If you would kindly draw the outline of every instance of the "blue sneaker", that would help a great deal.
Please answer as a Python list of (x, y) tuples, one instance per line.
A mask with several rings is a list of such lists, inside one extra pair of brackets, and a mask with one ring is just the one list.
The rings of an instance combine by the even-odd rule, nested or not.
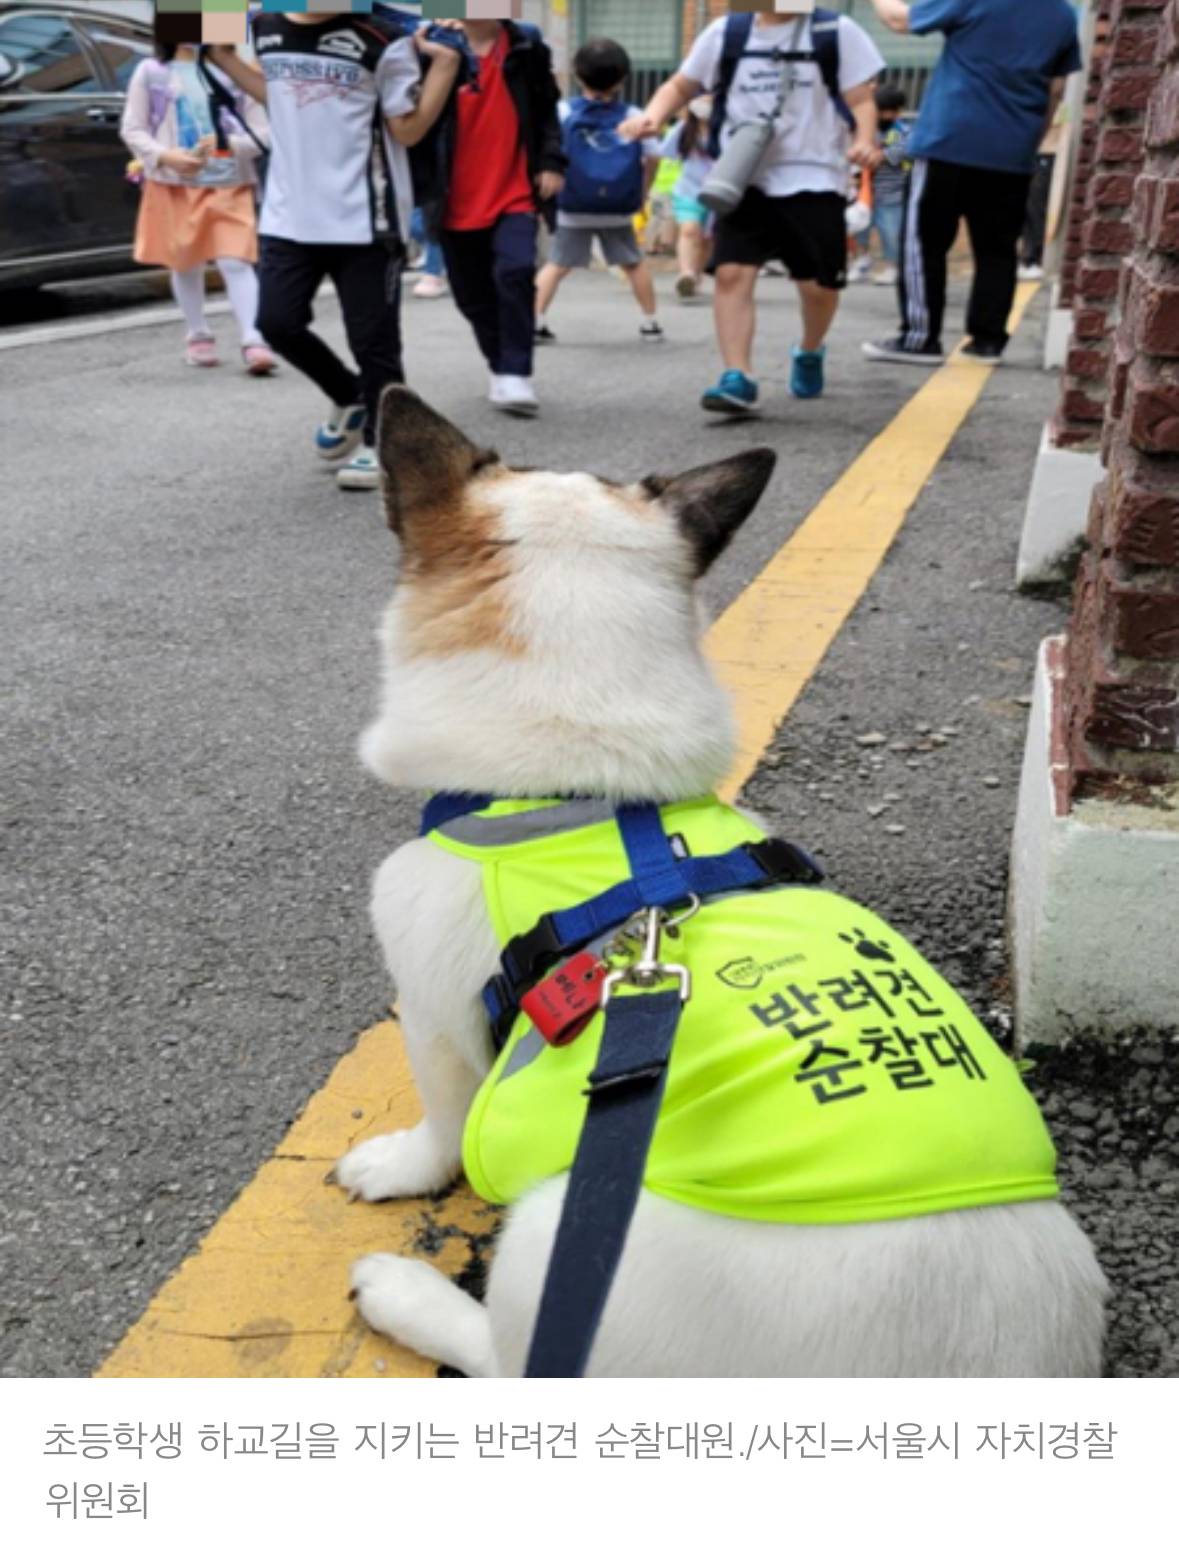
[(327, 420), (316, 429), (315, 444), (318, 455), (326, 460), (335, 461), (348, 455), (360, 444), (366, 418), (366, 409), (362, 403), (348, 406), (334, 406)]
[(806, 399), (822, 396), (824, 388), (824, 373), (825, 345), (814, 351), (806, 351), (795, 345), (791, 352), (790, 392), (797, 398)]
[(747, 415), (757, 412), (758, 384), (739, 370), (731, 369), (723, 372), (716, 386), (707, 390), (702, 397), (701, 406), (706, 410), (733, 415)]

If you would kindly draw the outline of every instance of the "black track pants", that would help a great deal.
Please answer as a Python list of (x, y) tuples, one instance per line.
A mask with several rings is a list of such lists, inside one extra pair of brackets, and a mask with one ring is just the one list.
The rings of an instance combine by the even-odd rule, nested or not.
[[(387, 384), (404, 382), (400, 325), (400, 296), (401, 258), (383, 244), (339, 245), (304, 244), (272, 236), (261, 236), (259, 328), (271, 348), (316, 383), (333, 404), (343, 406), (363, 401), (369, 411), (364, 440), (373, 443), (380, 394)], [(314, 296), (325, 276), (330, 276), (336, 288), (348, 342), (360, 371), (352, 371), (312, 329)]]
[(1004, 347), (1008, 339), (1007, 324), (1016, 284), (1017, 246), (1027, 209), (1030, 175), (1002, 172), (928, 159), (916, 159), (908, 180), (902, 229), (899, 286), (903, 341), (911, 349), (940, 349), (945, 302), (947, 257), (962, 219), (966, 221), (974, 257), (975, 273), (967, 311), (966, 330), (977, 343)]

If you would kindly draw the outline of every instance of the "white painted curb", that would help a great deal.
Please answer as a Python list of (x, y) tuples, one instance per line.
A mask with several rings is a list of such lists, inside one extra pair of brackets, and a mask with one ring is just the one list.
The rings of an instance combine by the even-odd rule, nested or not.
[(1144, 1029), (1161, 1032), (1179, 1029), (1179, 815), (1133, 805), (1083, 800), (1065, 815), (1057, 809), (1052, 778), (1054, 765), (1062, 774), (1063, 740), (1053, 735), (1062, 673), (1064, 636), (1054, 636), (1041, 643), (1014, 830), (1009, 903), (1018, 1044), (1057, 1043), (1074, 1034), (1116, 1035)]
[(1103, 472), (1099, 453), (1058, 448), (1052, 443), (1050, 422), (1044, 425), (1028, 496), (1016, 567), (1016, 586), (1022, 589), (1069, 581), (1074, 572), (1077, 554), (1086, 530), (1091, 495)]
[(1047, 318), (1043, 349), (1043, 365), (1045, 370), (1054, 370), (1062, 368), (1065, 362), (1072, 332), (1072, 308), (1059, 305), (1060, 282), (1056, 281), (1053, 286), (1052, 301)]

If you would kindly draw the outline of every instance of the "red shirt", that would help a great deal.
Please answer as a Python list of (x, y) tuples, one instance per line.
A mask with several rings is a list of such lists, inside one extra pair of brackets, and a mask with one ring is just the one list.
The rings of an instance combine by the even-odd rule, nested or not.
[(503, 64), (508, 51), (508, 33), (501, 27), (497, 42), (487, 54), (478, 59), (478, 81), (458, 90), (456, 140), (444, 227), (454, 230), (474, 230), (493, 226), (502, 215), (533, 211), (535, 205), (517, 113), (503, 74)]

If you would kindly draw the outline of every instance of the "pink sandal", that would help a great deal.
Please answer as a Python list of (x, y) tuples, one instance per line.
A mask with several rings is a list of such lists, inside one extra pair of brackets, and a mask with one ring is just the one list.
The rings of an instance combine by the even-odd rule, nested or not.
[(265, 345), (260, 343), (245, 346), (242, 352), (244, 363), (249, 374), (253, 376), (268, 376), (276, 370), (277, 364), (275, 358)]
[(219, 362), (216, 350), (216, 342), (212, 335), (206, 334), (191, 335), (186, 341), (185, 356), (188, 365), (205, 368), (218, 366)]

